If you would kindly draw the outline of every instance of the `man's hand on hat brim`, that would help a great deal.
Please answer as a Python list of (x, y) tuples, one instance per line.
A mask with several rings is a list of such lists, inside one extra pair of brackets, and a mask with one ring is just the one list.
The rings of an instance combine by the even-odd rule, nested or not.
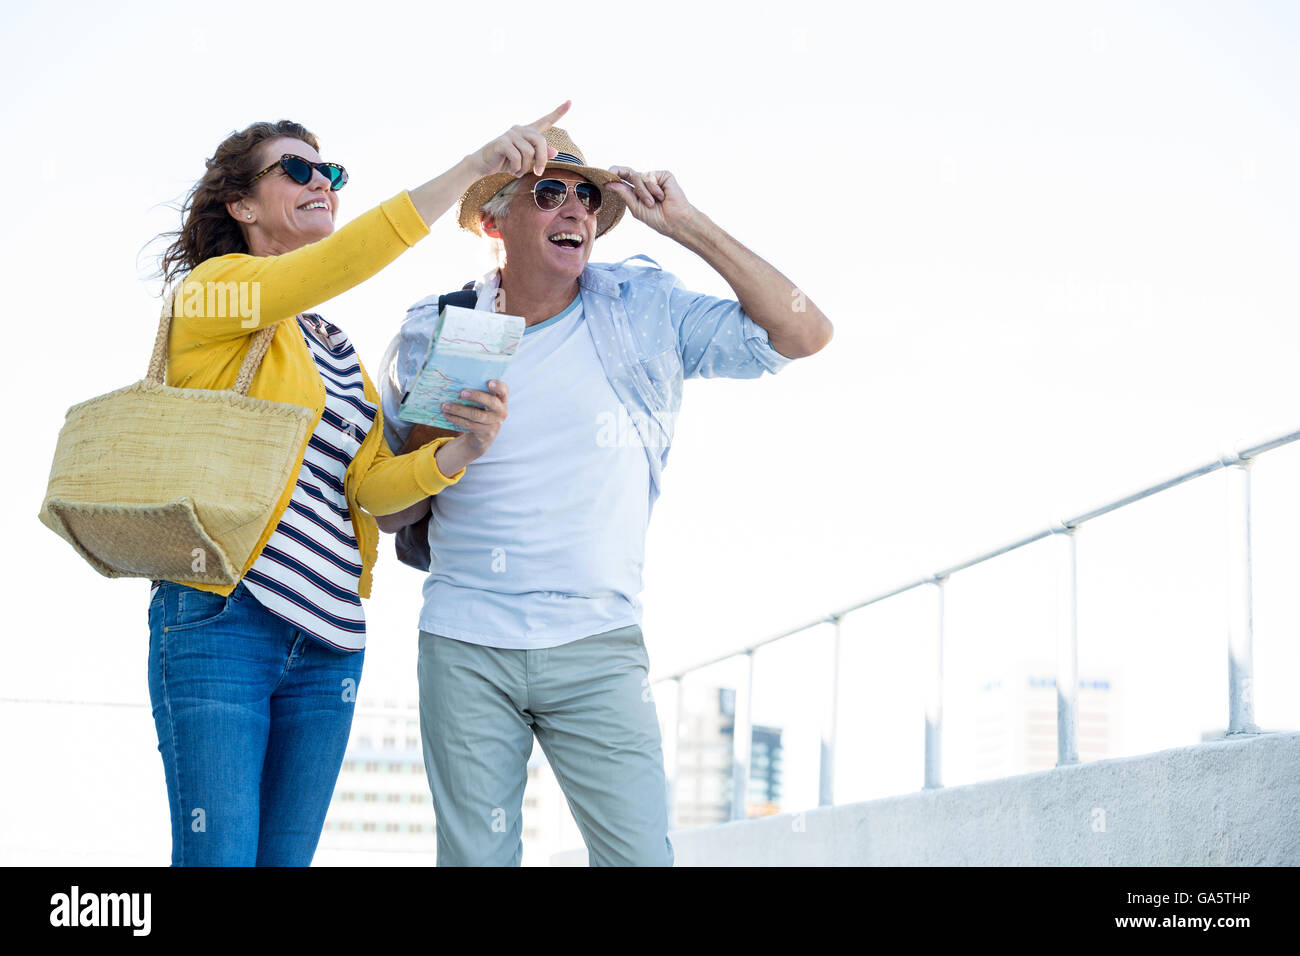
[(664, 170), (642, 173), (628, 167), (610, 166), (610, 171), (619, 177), (619, 181), (611, 182), (601, 187), (618, 195), (635, 218), (664, 235), (672, 237), (696, 215), (696, 211), (686, 198), (682, 189), (671, 172)]

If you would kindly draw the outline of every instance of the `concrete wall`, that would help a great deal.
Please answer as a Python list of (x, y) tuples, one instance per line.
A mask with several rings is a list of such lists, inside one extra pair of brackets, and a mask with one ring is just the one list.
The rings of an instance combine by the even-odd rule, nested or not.
[[(677, 865), (1151, 865), (1300, 865), (1300, 733), (1280, 733), (1227, 739), (1135, 757), (1094, 762), (987, 782), (672, 833)], [(583, 850), (556, 856), (555, 864), (585, 864)]]

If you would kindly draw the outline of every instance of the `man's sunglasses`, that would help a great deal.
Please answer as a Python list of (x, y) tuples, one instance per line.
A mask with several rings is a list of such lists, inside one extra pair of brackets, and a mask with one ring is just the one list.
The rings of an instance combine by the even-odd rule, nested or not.
[[(545, 212), (556, 209), (565, 203), (570, 183), (557, 179), (542, 179), (535, 183), (532, 192), (537, 207)], [(588, 182), (579, 182), (572, 185), (575, 196), (586, 211), (594, 214), (601, 208), (602, 194), (598, 187)]]
[(282, 168), (287, 175), (300, 185), (305, 185), (311, 180), (313, 170), (318, 170), (330, 181), (330, 189), (336, 191), (342, 188), (348, 181), (348, 176), (344, 167), (336, 163), (312, 162), (302, 157), (291, 154), (284, 154), (278, 160), (255, 175), (250, 181), (250, 185), (277, 167)]

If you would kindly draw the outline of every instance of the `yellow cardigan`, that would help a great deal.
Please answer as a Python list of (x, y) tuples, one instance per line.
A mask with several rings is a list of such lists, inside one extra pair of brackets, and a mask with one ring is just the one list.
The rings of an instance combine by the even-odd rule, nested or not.
[[(316, 413), (308, 433), (309, 439), (325, 407), (325, 387), (297, 321), (287, 321), (371, 277), (430, 231), (404, 191), (319, 241), (278, 256), (225, 255), (204, 260), (187, 275), (185, 283), (260, 283), (258, 322), (245, 328), (236, 308), (230, 316), (174, 315), (171, 327), (166, 383), (173, 386), (206, 389), (232, 389), (252, 334), (266, 325), (279, 324), (249, 391), (250, 396), (307, 407)], [(379, 533), (373, 514), (397, 512), (459, 481), (465, 469), (448, 478), (439, 471), (433, 455), (449, 438), (437, 439), (412, 454), (396, 456), (385, 440), (381, 401), (362, 365), (365, 398), (377, 405), (376, 419), (345, 473), (344, 488), (362, 559), (359, 596), (369, 598)], [(256, 561), (290, 501), (306, 448), (304, 443), (292, 476), (241, 575)], [(228, 595), (236, 586), (179, 581), (204, 591)]]

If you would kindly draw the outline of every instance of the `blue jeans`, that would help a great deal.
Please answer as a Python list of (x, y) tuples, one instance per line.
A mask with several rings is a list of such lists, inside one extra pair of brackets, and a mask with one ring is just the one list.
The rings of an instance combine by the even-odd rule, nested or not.
[(149, 605), (149, 689), (170, 800), (174, 866), (307, 866), (314, 855), (348, 741), (364, 652), (341, 652), (326, 645), (266, 610), (241, 583), (228, 598), (171, 582), (162, 582)]

